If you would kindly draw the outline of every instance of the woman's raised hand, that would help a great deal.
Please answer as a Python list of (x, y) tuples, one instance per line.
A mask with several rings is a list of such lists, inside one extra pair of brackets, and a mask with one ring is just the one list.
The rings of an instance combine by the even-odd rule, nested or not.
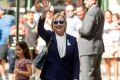
[(42, 0), (43, 8), (43, 13), (47, 13), (50, 9), (51, 5), (50, 0)]

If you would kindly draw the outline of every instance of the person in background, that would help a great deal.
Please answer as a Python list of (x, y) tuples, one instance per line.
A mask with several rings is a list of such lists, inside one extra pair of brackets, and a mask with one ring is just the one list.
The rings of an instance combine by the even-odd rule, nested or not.
[(37, 50), (35, 50), (37, 43), (37, 35), (36, 28), (37, 24), (34, 20), (34, 12), (32, 11), (28, 11), (27, 14), (27, 20), (24, 24), (24, 26), (27, 32), (27, 35), (25, 36), (25, 40), (30, 50), (30, 52), (33, 58), (32, 59), (36, 56), (36, 52), (35, 51)]
[(34, 20), (37, 24), (38, 22), (40, 14), (41, 16), (42, 14), (42, 2), (41, 4), (39, 0), (35, 0), (34, 2), (34, 6), (31, 6), (33, 7), (29, 10), (34, 12)]
[(84, 3), (82, 1), (84, 0), (76, 0), (76, 6), (80, 6)]
[(116, 25), (117, 23), (118, 27), (120, 22), (119, 19), (119, 14), (118, 13), (114, 13), (113, 15), (112, 13), (112, 21), (115, 22)]
[[(67, 34), (66, 31), (66, 25), (67, 25), (65, 16), (60, 13), (56, 13), (53, 17), (51, 25), (53, 29), (53, 31), (47, 30), (44, 29), (44, 25), (46, 17), (46, 14), (48, 10), (49, 12), (49, 7), (48, 6), (44, 7), (43, 15), (41, 16), (40, 17), (38, 24), (38, 33), (45, 41), (48, 46), (49, 41), (50, 43), (50, 44), (48, 48), (48, 52), (46, 58), (44, 66), (40, 75), (41, 80), (79, 80), (79, 65), (80, 65), (79, 61), (79, 57), (77, 43), (76, 38)], [(45, 5), (47, 4), (43, 4), (43, 6)]]
[(119, 72), (118, 74), (119, 69), (118, 71), (118, 65), (119, 51), (119, 47), (120, 41), (119, 43), (120, 34), (120, 30), (119, 32), (120, 28), (120, 27), (116, 25), (116, 22), (113, 22), (112, 19), (113, 18), (112, 13), (110, 10), (106, 10), (104, 13), (105, 17), (104, 30), (103, 36), (103, 40), (105, 45), (105, 51), (102, 56), (104, 60), (104, 62), (106, 69), (107, 76), (107, 80), (110, 80), (111, 78), (111, 67), (113, 63), (114, 65), (114, 72), (115, 76), (114, 80), (118, 80), (118, 76)]
[(99, 8), (97, 4), (97, 0), (84, 0), (85, 7), (88, 8), (88, 11), (87, 11), (83, 20), (83, 24), (82, 29), (81, 27), (79, 31), (81, 35), (78, 45), (79, 45), (80, 65), (81, 63), (81, 73), (80, 71), (82, 79), (83, 80), (102, 80), (101, 76), (101, 72), (100, 67), (102, 55), (104, 51), (104, 45), (102, 37), (104, 25), (104, 15), (100, 8)]
[(11, 26), (15, 24), (15, 17), (11, 15), (5, 14), (3, 13), (5, 12), (1, 7), (0, 10), (0, 26), (1, 32), (0, 45), (0, 64), (2, 69), (0, 74), (1, 74), (3, 80), (7, 80), (7, 78), (5, 72), (5, 62), (7, 61), (5, 61), (7, 57), (8, 46), (8, 42), (7, 41), (9, 37), (10, 31)]
[(65, 9), (66, 17), (67, 25), (66, 29), (66, 33), (68, 33), (68, 34), (73, 36), (76, 37), (78, 43), (80, 35), (79, 33), (79, 30), (82, 26), (82, 22), (79, 18), (79, 17), (75, 15), (74, 10), (75, 10), (73, 5), (67, 5)]
[(84, 7), (83, 6), (80, 6), (76, 7), (76, 15), (82, 20), (83, 20), (85, 16), (85, 12), (86, 12)]
[(52, 32), (52, 28), (51, 25), (52, 19), (54, 15), (54, 8), (51, 4), (50, 8), (51, 9), (47, 12), (46, 17), (44, 28), (47, 30), (51, 30)]
[[(27, 35), (28, 34), (26, 28), (25, 30), (24, 21), (23, 22), (22, 18), (20, 18), (19, 23), (19, 35)], [(16, 25), (13, 25), (10, 30), (10, 35), (16, 35), (17, 27)]]
[[(76, 14), (83, 23), (83, 20), (85, 16), (85, 8), (83, 6), (78, 6), (76, 7)], [(80, 40), (81, 35), (79, 36), (79, 40)], [(81, 66), (80, 66), (80, 70), (81, 70)], [(79, 48), (79, 45), (78, 45)], [(80, 74), (81, 77), (81, 74)], [(80, 55), (79, 56), (80, 57)], [(80, 77), (80, 78), (82, 78)], [(78, 32), (79, 32), (79, 31)], [(79, 33), (80, 34), (80, 33)]]
[(69, 5), (73, 5), (73, 1), (71, 0), (65, 0), (65, 4), (64, 2), (65, 6)]
[[(14, 74), (13, 73), (15, 65), (15, 61), (16, 57), (15, 52), (15, 43), (12, 43), (10, 39), (9, 41), (8, 54), (6, 54), (10, 57), (8, 57), (9, 67), (9, 73), (8, 77), (9, 75), (9, 80), (14, 80)], [(25, 35), (27, 35), (27, 31), (24, 26), (23, 24), (25, 23), (22, 21), (22, 17), (19, 21), (19, 37), (22, 36), (24, 36), (20, 39), (24, 41)], [(17, 29), (15, 28), (17, 28), (16, 25), (13, 25), (10, 29), (10, 38), (13, 38), (11, 37), (16, 36)], [(13, 42), (14, 42), (14, 41), (13, 40)]]
[(15, 50), (17, 58), (16, 59), (14, 72), (15, 76), (15, 80), (30, 80), (30, 76), (32, 75), (31, 59), (31, 58), (28, 46), (27, 46), (26, 42), (22, 41), (18, 42), (16, 44), (16, 50)]
[(41, 4), (39, 0), (35, 0), (34, 3), (34, 4), (30, 10), (34, 12), (42, 12), (42, 2)]

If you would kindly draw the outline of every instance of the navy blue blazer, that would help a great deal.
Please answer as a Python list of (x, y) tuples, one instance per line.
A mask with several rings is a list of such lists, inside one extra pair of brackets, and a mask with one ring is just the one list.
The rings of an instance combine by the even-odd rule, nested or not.
[(76, 38), (67, 34), (66, 37), (66, 52), (64, 57), (62, 58), (60, 58), (57, 46), (57, 43), (56, 39), (55, 32), (48, 31), (44, 29), (44, 25), (45, 19), (40, 19), (38, 25), (38, 33), (45, 41), (47, 45), (48, 43), (49, 42), (51, 37), (52, 37), (48, 50), (48, 52), (45, 63), (45, 66), (44, 66), (40, 76), (42, 80), (46, 79), (51, 80), (70, 80), (77, 79), (79, 80), (80, 63), (79, 60), (78, 48)]

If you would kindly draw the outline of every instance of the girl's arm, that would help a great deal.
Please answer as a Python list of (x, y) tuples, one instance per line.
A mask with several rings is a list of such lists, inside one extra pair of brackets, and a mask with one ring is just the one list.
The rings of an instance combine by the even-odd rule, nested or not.
[(27, 70), (28, 71), (22, 71), (17, 68), (15, 68), (15, 73), (17, 73), (23, 75), (27, 77), (30, 77), (32, 74), (32, 69), (31, 64), (26, 64)]

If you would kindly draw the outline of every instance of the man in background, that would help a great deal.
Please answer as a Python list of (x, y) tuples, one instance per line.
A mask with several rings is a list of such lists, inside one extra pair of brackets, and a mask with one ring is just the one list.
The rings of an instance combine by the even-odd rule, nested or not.
[(100, 68), (101, 60), (102, 53), (104, 52), (104, 46), (102, 36), (103, 32), (104, 20), (104, 15), (101, 10), (97, 5), (97, 0), (84, 0), (85, 6), (85, 7), (89, 9), (88, 10), (83, 20), (83, 25), (79, 32), (80, 32), (81, 36), (80, 40), (78, 45), (79, 45), (80, 62), (81, 66), (81, 70), (82, 80), (102, 80), (101, 77), (101, 72)]

